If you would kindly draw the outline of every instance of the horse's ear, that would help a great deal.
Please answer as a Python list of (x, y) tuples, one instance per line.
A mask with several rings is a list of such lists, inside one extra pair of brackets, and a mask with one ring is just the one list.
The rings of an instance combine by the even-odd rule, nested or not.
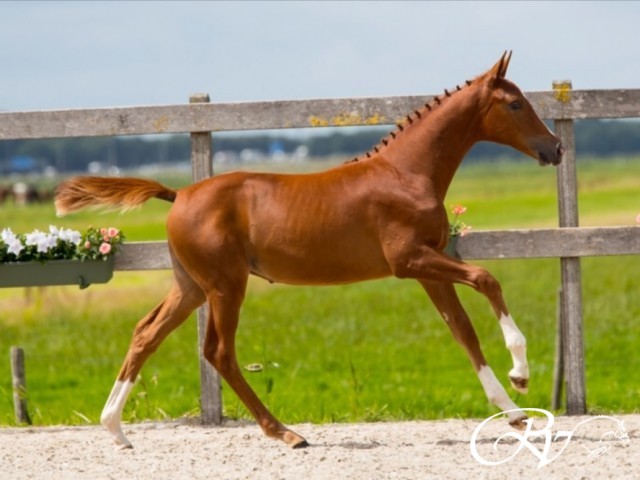
[(509, 63), (511, 58), (512, 52), (510, 51), (505, 51), (499, 61), (490, 69), (489, 74), (491, 77), (497, 80), (505, 78)]

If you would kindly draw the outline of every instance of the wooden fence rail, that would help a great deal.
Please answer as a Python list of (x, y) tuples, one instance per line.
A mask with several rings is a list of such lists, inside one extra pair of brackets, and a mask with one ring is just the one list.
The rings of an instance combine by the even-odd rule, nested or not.
[[(626, 227), (605, 227), (546, 229), (529, 229), (490, 231), (473, 231), (458, 240), (457, 251), (465, 260), (551, 258), (566, 258), (617, 255), (627, 255), (640, 254), (640, 228), (632, 226)], [(114, 268), (121, 271), (170, 269), (171, 265), (166, 241), (129, 242), (122, 245), (120, 253), (115, 257)]]
[[(582, 343), (582, 307), (579, 257), (589, 256), (640, 254), (640, 228), (626, 227), (578, 228), (575, 147), (573, 133), (573, 120), (580, 119), (640, 117), (640, 89), (602, 90), (572, 90), (570, 81), (554, 82), (552, 91), (525, 93), (541, 118), (553, 120), (556, 131), (567, 148), (564, 161), (558, 169), (559, 215), (560, 229), (493, 231), (475, 231), (460, 239), (458, 251), (464, 259), (560, 257), (562, 268), (562, 296), (560, 310), (562, 321), (564, 362), (567, 379), (567, 412), (578, 414), (585, 413), (586, 408)], [(432, 96), (398, 96), (378, 98), (325, 99), (240, 103), (208, 103), (208, 95), (194, 95), (189, 104), (180, 105), (0, 113), (0, 140), (59, 138), (177, 133), (191, 133), (193, 181), (212, 175), (211, 152), (211, 132), (317, 127), (391, 125), (401, 120), (409, 112), (431, 100)], [(124, 245), (115, 262), (116, 270), (169, 269), (170, 263), (166, 242), (137, 242)], [(201, 364), (203, 422), (218, 423), (221, 417), (219, 379), (209, 367)], [(199, 312), (199, 326), (206, 320), (206, 312)]]
[[(22, 112), (0, 112), (0, 140), (80, 137), (205, 132), (338, 126), (363, 126), (395, 124), (416, 108), (431, 100), (433, 96), (396, 96), (354, 99), (324, 99), (239, 103), (200, 103), (179, 105)], [(525, 94), (540, 116), (546, 119), (630, 118), (640, 116), (640, 89), (624, 90), (590, 90), (531, 92)]]

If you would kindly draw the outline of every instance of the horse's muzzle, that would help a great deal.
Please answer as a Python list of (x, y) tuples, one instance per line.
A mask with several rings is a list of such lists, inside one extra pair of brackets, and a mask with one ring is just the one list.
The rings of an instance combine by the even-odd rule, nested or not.
[(538, 161), (541, 166), (549, 165), (550, 164), (555, 165), (559, 165), (565, 152), (565, 148), (562, 143), (558, 142), (553, 149), (546, 150), (542, 149), (538, 150)]

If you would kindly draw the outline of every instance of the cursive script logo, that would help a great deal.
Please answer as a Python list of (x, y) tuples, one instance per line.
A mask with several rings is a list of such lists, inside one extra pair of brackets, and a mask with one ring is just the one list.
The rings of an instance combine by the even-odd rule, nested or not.
[[(583, 446), (587, 451), (590, 457), (602, 455), (611, 447), (614, 441), (629, 443), (629, 438), (622, 421), (608, 416), (597, 416), (581, 421), (571, 430), (559, 430), (554, 433), (552, 429), (555, 422), (553, 414), (543, 409), (531, 408), (524, 408), (501, 412), (486, 419), (475, 429), (471, 437), (470, 447), (472, 456), (481, 464), (489, 466), (494, 466), (506, 463), (512, 460), (526, 449), (538, 459), (537, 468), (542, 468), (557, 459), (567, 448), (576, 431), (585, 424), (598, 420), (607, 422), (607, 427), (611, 429), (611, 422), (613, 422), (614, 429), (601, 434), (595, 448), (588, 448)], [(484, 443), (478, 437), (491, 421), (503, 415), (511, 413), (528, 413), (542, 414), (542, 417), (534, 417), (524, 420), (525, 428), (523, 432), (510, 431), (499, 436), (493, 443), (493, 453), (490, 460), (484, 457), (478, 452), (477, 443)], [(544, 423), (543, 427), (538, 429), (533, 428), (536, 422)], [(502, 446), (502, 453), (498, 450)], [(499, 459), (494, 459), (495, 455)], [(552, 446), (554, 451), (552, 455)]]

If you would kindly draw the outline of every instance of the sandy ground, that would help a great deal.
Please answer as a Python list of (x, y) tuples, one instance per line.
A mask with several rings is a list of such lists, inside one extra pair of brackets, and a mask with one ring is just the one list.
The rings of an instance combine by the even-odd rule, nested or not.
[[(258, 427), (252, 424), (228, 424), (222, 427), (206, 427), (185, 423), (145, 423), (125, 426), (125, 432), (134, 445), (134, 449), (119, 451), (114, 449), (105, 431), (98, 427), (0, 428), (0, 479), (211, 479), (517, 479), (640, 479), (640, 414), (603, 419), (588, 417), (557, 417), (551, 426), (544, 417), (534, 420), (533, 429), (549, 433), (547, 454), (544, 435), (524, 441), (505, 438), (496, 451), (492, 448), (495, 440), (504, 433), (513, 432), (503, 419), (491, 421), (479, 429), (483, 420), (459, 420), (389, 423), (315, 425), (306, 424), (294, 425), (293, 429), (307, 438), (311, 447), (294, 451), (279, 442), (263, 437)], [(476, 430), (475, 450), (483, 462), (507, 461), (499, 465), (484, 465), (472, 455), (471, 439)], [(629, 439), (619, 439), (612, 434), (619, 431), (618, 421), (622, 421)], [(574, 432), (568, 444), (566, 434), (553, 442), (553, 437), (562, 430)]]

